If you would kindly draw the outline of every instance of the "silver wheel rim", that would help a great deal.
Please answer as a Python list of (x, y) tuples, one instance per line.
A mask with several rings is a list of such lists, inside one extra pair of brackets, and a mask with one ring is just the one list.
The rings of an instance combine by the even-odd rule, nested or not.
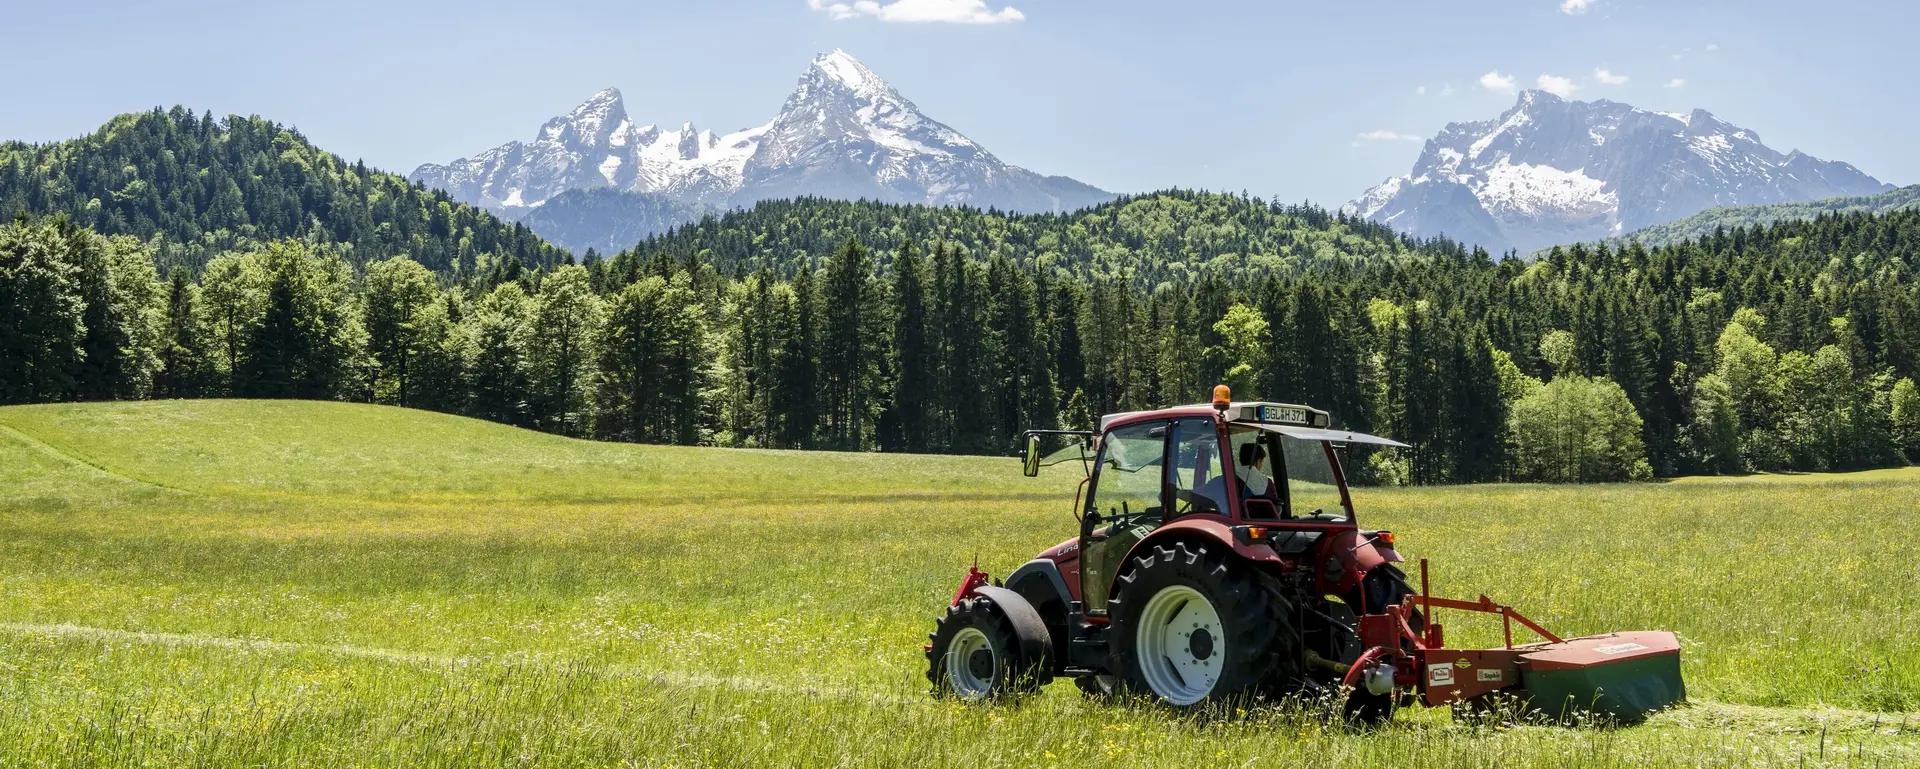
[(1221, 676), (1227, 651), (1220, 617), (1213, 605), (1198, 591), (1186, 586), (1172, 586), (1158, 592), (1147, 602), (1136, 632), (1136, 645), (1142, 676), (1154, 693), (1174, 705), (1184, 706), (1199, 702), (1211, 692)]
[[(998, 655), (984, 632), (974, 627), (967, 627), (956, 632), (949, 645), (945, 658), (945, 666), (948, 685), (955, 694), (963, 699), (976, 701), (986, 698), (992, 691), (994, 680), (1001, 663)], [(991, 662), (984, 676), (974, 669), (973, 660), (975, 655), (982, 653), (990, 655)]]

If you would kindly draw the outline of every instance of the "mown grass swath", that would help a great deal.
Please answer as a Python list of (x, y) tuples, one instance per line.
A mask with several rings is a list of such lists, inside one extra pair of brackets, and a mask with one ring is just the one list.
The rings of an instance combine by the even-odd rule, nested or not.
[[(0, 754), (19, 764), (489, 765), (1020, 765), (1244, 763), (1507, 766), (1894, 766), (1920, 760), (1920, 641), (1898, 620), (1919, 583), (1898, 536), (1920, 479), (1915, 470), (1574, 487), (1503, 485), (1442, 489), (1360, 489), (1362, 520), (1394, 529), (1408, 553), (1433, 559), (1436, 588), (1455, 595), (1490, 594), (1567, 633), (1656, 626), (1680, 633), (1693, 706), (1627, 730), (1462, 727), (1442, 712), (1407, 713), (1381, 732), (1351, 733), (1308, 711), (1259, 710), (1223, 719), (1175, 718), (1156, 708), (1087, 704), (1068, 686), (1021, 706), (965, 708), (926, 697), (919, 644), (968, 561), (1004, 570), (1073, 532), (1071, 478), (1022, 479), (1016, 459), (640, 446), (587, 442), (427, 412), (346, 404), (215, 400), (0, 408)], [(1461, 643), (1498, 643), (1498, 627), (1442, 616)]]

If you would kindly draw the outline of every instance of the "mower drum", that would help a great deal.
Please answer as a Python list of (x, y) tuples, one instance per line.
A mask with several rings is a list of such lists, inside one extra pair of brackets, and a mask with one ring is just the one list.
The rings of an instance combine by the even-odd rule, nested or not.
[(1671, 707), (1685, 699), (1685, 688), (1681, 678), (1678, 640), (1670, 632), (1640, 631), (1571, 639), (1562, 643), (1530, 647), (1520, 655), (1520, 680), (1528, 695), (1528, 710), (1559, 722), (1585, 717), (1625, 724), (1640, 722), (1653, 713)]

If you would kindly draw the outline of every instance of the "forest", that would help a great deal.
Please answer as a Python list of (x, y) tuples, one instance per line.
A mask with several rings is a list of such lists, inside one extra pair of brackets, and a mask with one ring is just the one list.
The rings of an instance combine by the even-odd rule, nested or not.
[[(657, 245), (535, 269), (507, 257), (489, 272), (448, 277), (402, 254), (356, 265), (337, 242), (284, 239), (159, 273), (151, 244), (132, 236), (105, 236), (57, 216), (0, 226), (0, 313), (13, 320), (0, 340), (0, 403), (231, 396), (369, 401), (451, 412), (569, 435), (626, 441), (867, 451), (1010, 453), (1021, 429), (1090, 426), (1100, 413), (1200, 401), (1214, 382), (1228, 382), (1241, 397), (1300, 402), (1331, 410), (1342, 425), (1405, 440), (1413, 450), (1368, 456), (1354, 469), (1367, 482), (1424, 484), (1507, 480), (1592, 481), (1764, 470), (1840, 470), (1902, 464), (1920, 455), (1920, 396), (1914, 384), (1920, 339), (1920, 295), (1911, 276), (1920, 212), (1852, 214), (1727, 233), (1663, 250), (1572, 246), (1533, 263), (1444, 249), (1363, 263), (1328, 259), (1255, 279), (1206, 273), (1149, 287), (1123, 274), (1088, 277), (943, 240), (903, 241), (884, 254), (855, 239), (785, 277), (738, 259), (728, 269)], [(1251, 206), (1237, 195), (1190, 197), (1198, 205)]]
[(1371, 482), (1597, 481), (1698, 474), (1879, 468), (1920, 458), (1920, 315), (1920, 211), (1839, 212), (1762, 226), (1736, 226), (1667, 245), (1577, 244), (1525, 259), (1398, 235), (1387, 227), (1309, 205), (1182, 189), (1129, 197), (1071, 214), (1012, 215), (996, 211), (795, 198), (709, 216), (610, 254), (569, 255), (518, 225), (312, 147), (296, 131), (256, 118), (201, 116), (180, 108), (121, 116), (95, 134), (65, 143), (0, 146), (0, 314), (0, 403), (149, 398), (240, 397), (347, 399), (440, 410), (569, 435), (627, 441), (865, 451), (1010, 453), (1021, 429), (1090, 426), (1101, 413), (1203, 401), (1212, 383), (1229, 382), (1241, 398), (1302, 402), (1331, 411), (1343, 426), (1399, 438), (1414, 449), (1356, 457), (1356, 476)]
[(0, 142), (0, 222), (20, 215), (64, 215), (72, 222), (107, 234), (131, 236), (148, 243), (158, 264), (198, 269), (218, 253), (253, 250), (285, 237), (324, 243), (355, 261), (364, 262), (403, 254), (436, 270), (482, 267), (497, 254), (510, 254), (527, 265), (557, 265), (566, 255), (522, 225), (500, 221), (488, 213), (450, 200), (443, 191), (421, 189), (404, 179), (316, 149), (298, 131), (255, 117), (231, 116), (223, 120), (177, 107), (118, 116), (93, 134), (69, 141), (44, 144)]

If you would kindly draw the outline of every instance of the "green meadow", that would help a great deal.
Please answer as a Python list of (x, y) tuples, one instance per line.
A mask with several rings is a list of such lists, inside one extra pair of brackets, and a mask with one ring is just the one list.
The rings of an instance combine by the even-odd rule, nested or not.
[[(1384, 728), (1354, 732), (1312, 710), (1263, 708), (1207, 718), (1087, 701), (1065, 680), (1024, 703), (968, 707), (928, 697), (920, 644), (970, 561), (1000, 575), (1073, 532), (1074, 468), (1023, 479), (1016, 459), (740, 450), (594, 443), (401, 408), (311, 402), (193, 401), (0, 407), (0, 767), (1091, 766), (1920, 766), (1920, 561), (1911, 554), (1920, 469), (1565, 487), (1503, 485), (1355, 491), (1362, 523), (1395, 530), (1403, 553), (1431, 559), (1435, 593), (1469, 598), (1485, 593), (1568, 635), (1652, 627), (1679, 633), (1692, 703), (1632, 729), (1457, 725), (1446, 711), (1405, 710)], [(1466, 643), (1498, 644), (1496, 624), (1442, 611), (1450, 636)]]

